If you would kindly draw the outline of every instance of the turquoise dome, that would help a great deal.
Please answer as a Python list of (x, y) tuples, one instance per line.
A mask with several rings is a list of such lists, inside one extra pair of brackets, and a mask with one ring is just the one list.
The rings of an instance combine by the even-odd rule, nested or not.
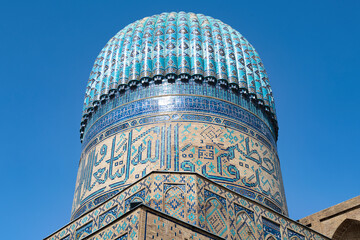
[(240, 33), (221, 21), (201, 14), (171, 12), (144, 18), (128, 25), (114, 36), (105, 46), (96, 59), (87, 84), (83, 112), (82, 126), (85, 126), (88, 115), (103, 101), (117, 92), (135, 88), (140, 84), (144, 87), (152, 81), (160, 85), (163, 81), (172, 82), (178, 80), (187, 81), (191, 80), (200, 83), (205, 82), (231, 89), (235, 92), (250, 96), (260, 106), (267, 112), (277, 128), (274, 101), (266, 71), (258, 54), (254, 48)]

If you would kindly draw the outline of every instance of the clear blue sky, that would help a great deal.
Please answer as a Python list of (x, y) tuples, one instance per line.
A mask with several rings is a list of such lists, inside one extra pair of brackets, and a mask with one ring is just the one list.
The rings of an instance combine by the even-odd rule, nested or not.
[(128, 24), (138, 19), (166, 11), (189, 11), (206, 14), (219, 19), (241, 32), (257, 49), (267, 69), (275, 98), (280, 128), (278, 146), (290, 217), (298, 219), (360, 194), (359, 172), (360, 160), (358, 153), (360, 146), (359, 96), (360, 82), (360, 47), (360, 1), (306, 1), (208, 1), (183, 0), (178, 1), (19, 1), (1, 1), (0, 14), (1, 125), (1, 175), (0, 222), (2, 239), (42, 239), (64, 225), (69, 221), (80, 151), (79, 129), (85, 86), (95, 58), (107, 41), (117, 32)]

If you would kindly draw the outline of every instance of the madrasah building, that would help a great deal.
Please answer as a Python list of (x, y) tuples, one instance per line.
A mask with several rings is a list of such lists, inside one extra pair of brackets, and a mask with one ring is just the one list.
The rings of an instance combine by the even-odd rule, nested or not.
[[(110, 39), (96, 59), (87, 85), (80, 131), (82, 146), (70, 223), (49, 236), (44, 240), (106, 240), (169, 239), (188, 240), (192, 239), (291, 240), (308, 240), (341, 239), (359, 225), (356, 221), (345, 224), (338, 218), (348, 207), (326, 216), (329, 211), (297, 221), (289, 218), (277, 148), (278, 126), (273, 95), (264, 65), (255, 49), (240, 33), (221, 21), (201, 14), (171, 12), (144, 18), (127, 26)], [(323, 216), (328, 220), (340, 222), (329, 232), (325, 221), (320, 222)], [(357, 211), (360, 199), (353, 199), (351, 211)], [(342, 229), (337, 229), (342, 222)]]

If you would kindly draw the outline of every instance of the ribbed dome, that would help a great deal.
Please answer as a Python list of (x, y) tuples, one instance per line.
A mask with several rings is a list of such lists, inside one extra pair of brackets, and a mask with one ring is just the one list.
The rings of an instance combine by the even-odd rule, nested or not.
[(181, 12), (177, 13), (171, 12), (144, 18), (129, 25), (116, 34), (104, 47), (97, 58), (91, 72), (86, 91), (83, 116), (101, 101), (118, 90), (125, 90), (129, 87), (135, 87), (140, 83), (144, 85), (153, 80), (159, 84), (165, 79), (172, 81), (178, 78), (186, 81), (191, 78), (199, 82), (206, 81), (213, 84), (217, 83), (225, 87), (229, 87), (236, 91), (240, 91), (258, 100), (259, 104), (264, 106), (275, 119), (275, 110), (273, 97), (266, 72), (258, 54), (250, 43), (237, 31), (217, 19), (199, 14)]

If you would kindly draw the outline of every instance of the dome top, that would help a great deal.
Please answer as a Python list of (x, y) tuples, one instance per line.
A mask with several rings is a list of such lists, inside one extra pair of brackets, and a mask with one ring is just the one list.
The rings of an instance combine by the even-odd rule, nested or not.
[(179, 13), (171, 12), (144, 18), (128, 25), (114, 36), (104, 47), (96, 59), (87, 85), (84, 106), (83, 117), (102, 100), (113, 94), (118, 90), (122, 91), (140, 84), (147, 85), (151, 80), (160, 83), (165, 79), (172, 81), (179, 78), (186, 81), (192, 78), (198, 82), (207, 81), (211, 83), (216, 83), (251, 96), (275, 117), (275, 110), (272, 92), (266, 72), (258, 54), (250, 43), (238, 32), (226, 24), (217, 19), (199, 14), (181, 12)]

